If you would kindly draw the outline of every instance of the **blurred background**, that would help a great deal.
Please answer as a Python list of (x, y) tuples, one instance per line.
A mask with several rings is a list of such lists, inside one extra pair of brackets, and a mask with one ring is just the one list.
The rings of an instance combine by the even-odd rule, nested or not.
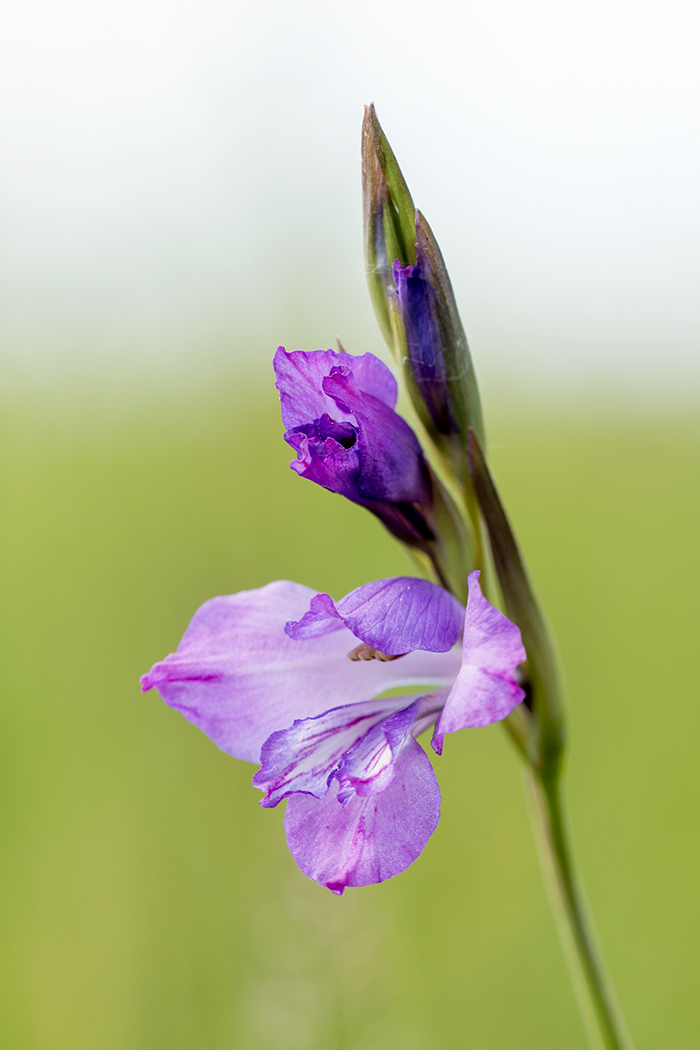
[(0, 554), (1, 576), (0, 1045), (19, 1050), (584, 1050), (583, 1036), (537, 868), (515, 755), (499, 727), (459, 734), (436, 763), (443, 794), (443, 821), (420, 860), (397, 880), (336, 898), (301, 876), (285, 850), (281, 812), (259, 810), (249, 767), (227, 757), (152, 694), (140, 695), (137, 677), (176, 645), (196, 606), (209, 597), (289, 577), (338, 596), (368, 579), (407, 571), (402, 554), (372, 518), (290, 473), (269, 366), (273, 348), (327, 348), (339, 333), (349, 351), (384, 353), (367, 296), (362, 261), (359, 150), (362, 103), (373, 102), (450, 268), (484, 393), (494, 469), (559, 640), (569, 683), (569, 797), (579, 857), (599, 930), (639, 1050), (695, 1049), (700, 1018), (697, 663), (700, 502), (700, 79), (697, 8), (688, 2), (556, 4), (552, 2), (374, 3), (171, 1), (10, 0), (0, 39)]

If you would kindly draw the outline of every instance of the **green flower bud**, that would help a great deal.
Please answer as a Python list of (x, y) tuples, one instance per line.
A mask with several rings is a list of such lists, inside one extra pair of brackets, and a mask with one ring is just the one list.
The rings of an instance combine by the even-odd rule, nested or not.
[(484, 431), (480, 400), (473, 363), (444, 260), (429, 225), (421, 213), (415, 211), (411, 195), (372, 105), (366, 111), (363, 129), (363, 172), (365, 249), (370, 292), (383, 333), (401, 367), (412, 404), (426, 432), (462, 491), (471, 489), (466, 456), (467, 433), (471, 426), (483, 445)]
[(370, 293), (383, 334), (389, 346), (393, 349), (393, 340), (389, 298), (394, 289), (393, 276), (393, 265), (396, 259), (403, 265), (415, 264), (415, 209), (413, 201), (394, 154), (378, 121), (373, 104), (365, 108), (362, 138), (362, 165), (365, 255)]

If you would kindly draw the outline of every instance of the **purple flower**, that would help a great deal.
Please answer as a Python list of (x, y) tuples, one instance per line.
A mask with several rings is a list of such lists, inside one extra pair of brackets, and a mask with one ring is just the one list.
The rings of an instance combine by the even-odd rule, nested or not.
[[(155, 665), (142, 679), (143, 691), (156, 687), (166, 703), (180, 711), (231, 756), (262, 763), (252, 782), (264, 792), (263, 807), (274, 806), (287, 798), (285, 826), (290, 849), (302, 872), (334, 891), (382, 881), (402, 872), (420, 853), (439, 822), (440, 795), (432, 765), (415, 737), (434, 724), (433, 748), (441, 754), (445, 734), (467, 727), (482, 726), (506, 717), (525, 696), (514, 675), (525, 657), (518, 628), (484, 598), (473, 571), (466, 613), (455, 599), (435, 583), (408, 577), (374, 581), (336, 601), (299, 584), (281, 580), (259, 589), (210, 600), (197, 611), (176, 652)], [(400, 687), (411, 687), (412, 695), (386, 696)], [(462, 649), (455, 645), (463, 628)]]
[(331, 351), (289, 352), (279, 347), (274, 362), (287, 441), (298, 454), (290, 465), (298, 474), (374, 512), (397, 538), (420, 548), (436, 538), (426, 516), (432, 505), (432, 485), (429, 471), (416, 435), (394, 408), (398, 394), (396, 381), (388, 368), (370, 353), (358, 356)]

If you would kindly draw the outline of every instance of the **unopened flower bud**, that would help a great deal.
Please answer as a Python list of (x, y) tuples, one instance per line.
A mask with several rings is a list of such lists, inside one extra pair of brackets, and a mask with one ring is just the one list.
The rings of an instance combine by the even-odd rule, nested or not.
[(390, 296), (393, 291), (393, 264), (397, 260), (403, 265), (415, 264), (415, 206), (394, 154), (378, 121), (374, 105), (365, 108), (362, 138), (362, 166), (365, 254), (369, 287), (375, 311), (387, 343), (393, 348)]
[(470, 426), (483, 444), (484, 438), (480, 399), (472, 360), (450, 281), (439, 246), (424, 216), (415, 210), (407, 185), (378, 120), (373, 105), (366, 110), (363, 128), (363, 174), (365, 249), (369, 286), (375, 310), (385, 338), (400, 365), (412, 404), (426, 431), (461, 486), (471, 487), (466, 462), (466, 439)]
[(455, 466), (462, 468), (465, 462), (466, 436), (470, 426), (483, 442), (483, 425), (478, 387), (465, 333), (459, 316), (451, 283), (440, 249), (428, 223), (421, 213), (416, 214), (416, 265), (403, 266), (396, 259), (393, 269), (395, 291), (391, 293), (395, 324), (395, 338), (405, 357), (405, 372), (414, 405), (426, 429), (438, 446), (445, 450)]

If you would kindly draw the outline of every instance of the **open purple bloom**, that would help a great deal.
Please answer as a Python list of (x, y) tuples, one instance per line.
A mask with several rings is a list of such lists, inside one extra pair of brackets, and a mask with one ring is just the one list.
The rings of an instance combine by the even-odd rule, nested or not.
[(423, 511), (432, 505), (432, 487), (429, 471), (416, 436), (403, 418), (394, 410), (397, 397), (397, 384), (389, 369), (371, 353), (358, 356), (331, 351), (289, 352), (280, 347), (275, 355), (274, 364), (281, 400), (282, 416), (286, 429), (285, 439), (298, 454), (290, 466), (302, 476), (365, 507), (377, 515), (395, 536), (412, 545), (421, 546), (435, 537)]
[[(197, 611), (177, 650), (141, 678), (144, 691), (156, 686), (164, 700), (205, 732), (223, 751), (262, 765), (252, 782), (264, 792), (263, 807), (288, 799), (285, 824), (290, 849), (302, 872), (339, 894), (347, 887), (382, 881), (403, 871), (421, 852), (439, 820), (440, 795), (432, 765), (415, 737), (437, 722), (433, 745), (440, 754), (446, 733), (503, 719), (524, 696), (515, 679), (516, 666), (525, 659), (518, 629), (483, 597), (474, 571), (465, 617), (457, 601), (435, 584), (406, 577), (377, 581), (356, 589), (338, 602), (298, 584), (280, 580), (260, 589), (212, 599)], [(378, 659), (347, 660), (360, 640)], [(412, 695), (386, 696), (400, 687), (411, 687)], [(408, 652), (400, 658), (381, 659), (384, 653)], [(464, 622), (462, 648), (454, 646)]]

